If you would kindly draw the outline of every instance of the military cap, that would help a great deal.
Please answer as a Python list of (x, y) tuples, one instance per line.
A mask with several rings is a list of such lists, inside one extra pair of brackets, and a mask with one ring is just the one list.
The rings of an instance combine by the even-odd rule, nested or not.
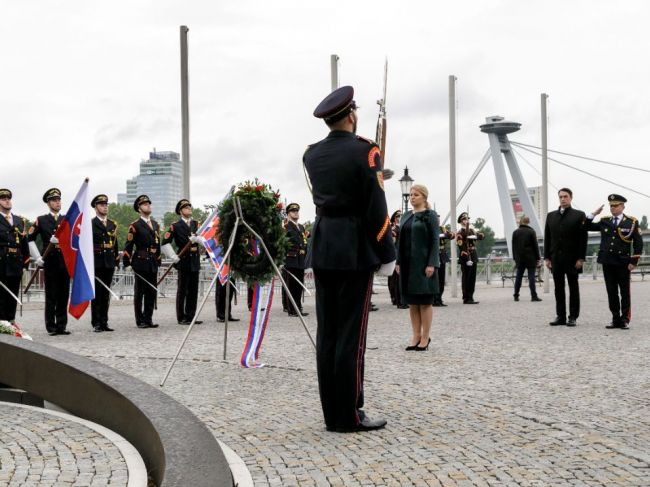
[(139, 210), (140, 205), (146, 203), (150, 203), (151, 205), (151, 201), (147, 195), (140, 195), (135, 199), (134, 204), (133, 206), (135, 211), (138, 212)]
[(12, 198), (12, 193), (9, 189), (3, 188), (1, 189), (0, 190), (0, 199), (3, 198), (13, 199)]
[(300, 209), (300, 205), (297, 203), (290, 203), (287, 207), (286, 211), (289, 212), (296, 210), (294, 211), (299, 211)]
[(461, 223), (461, 221), (465, 218), (469, 219), (469, 214), (466, 212), (464, 212), (460, 214), (457, 220), (457, 223)]
[(91, 203), (91, 207), (96, 208), (94, 207), (98, 204), (107, 204), (108, 202), (108, 196), (104, 194), (98, 194), (92, 199)]
[(334, 91), (321, 101), (312, 114), (317, 118), (325, 119), (326, 122), (333, 123), (342, 119), (352, 110), (357, 108), (354, 99), (353, 101), (354, 89), (350, 86), (344, 86)]
[(626, 198), (620, 195), (616, 194), (610, 194), (608, 197), (608, 201), (610, 205), (616, 205), (618, 204), (627, 202)]
[(47, 190), (43, 196), (43, 200), (46, 204), (50, 199), (59, 198), (61, 197), (61, 191), (57, 188), (52, 188), (48, 190)]
[(190, 201), (186, 199), (181, 199), (177, 204), (175, 208), (175, 213), (179, 215), (180, 215), (180, 211), (185, 207), (189, 206), (191, 207), (192, 205)]

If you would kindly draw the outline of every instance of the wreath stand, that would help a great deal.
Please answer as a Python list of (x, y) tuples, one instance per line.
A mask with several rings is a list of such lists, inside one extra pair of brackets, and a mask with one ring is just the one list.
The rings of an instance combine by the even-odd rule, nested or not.
[[(168, 368), (164, 377), (159, 386), (163, 387), (171, 372), (191, 332), (193, 327), (203, 308), (225, 264), (229, 265), (231, 252), (234, 245), (238, 226), (241, 224), (255, 237), (263, 249), (275, 273), (285, 290), (293, 308), (300, 320), (302, 325), (315, 350), (317, 348), (314, 340), (308, 329), (301, 312), (278, 268), (268, 250), (263, 240), (258, 233), (253, 230), (244, 219), (239, 197), (234, 197), (234, 209), (236, 218), (228, 246), (221, 263), (191, 322), (185, 335), (171, 363)], [(223, 359), (226, 360), (228, 327), (230, 312), (230, 284), (226, 287), (226, 297), (224, 323), (224, 336)]]

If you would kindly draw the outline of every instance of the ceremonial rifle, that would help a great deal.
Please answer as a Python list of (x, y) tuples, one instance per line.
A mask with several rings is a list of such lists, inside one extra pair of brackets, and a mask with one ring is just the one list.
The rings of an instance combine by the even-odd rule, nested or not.
[(383, 96), (380, 100), (377, 100), (377, 104), (379, 105), (379, 109), (375, 140), (380, 150), (380, 155), (381, 167), (383, 174), (385, 180), (390, 179), (395, 172), (390, 169), (385, 169), (385, 157), (386, 151), (387, 129), (386, 105), (387, 89), (387, 73), (388, 65), (386, 57), (384, 69)]
[[(38, 266), (32, 274), (30, 279), (23, 292), (27, 293), (32, 284), (39, 272), (40, 268)], [(55, 245), (50, 242), (46, 248), (46, 249), (41, 258), (44, 262), (45, 259), (50, 253), (54, 247), (54, 246)]]
[[(177, 255), (180, 258), (189, 250), (193, 242), (189, 241), (186, 244)], [(166, 277), (173, 267), (174, 263), (167, 268), (167, 269), (159, 280), (158, 279), (157, 285), (160, 285), (161, 283)]]

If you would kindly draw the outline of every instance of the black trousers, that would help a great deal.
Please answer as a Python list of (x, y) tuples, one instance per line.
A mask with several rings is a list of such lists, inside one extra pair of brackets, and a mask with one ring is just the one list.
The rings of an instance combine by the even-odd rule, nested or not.
[(401, 298), (399, 286), (399, 275), (395, 270), (392, 275), (387, 278), (387, 283), (391, 299), (391, 303), (394, 305), (401, 305)]
[[(150, 325), (153, 324), (152, 318), (157, 296), (156, 287), (157, 289), (157, 272), (137, 272), (141, 277), (135, 276), (134, 287), (134, 299), (135, 319), (137, 325), (146, 324)], [(153, 288), (141, 279), (145, 279), (149, 283), (154, 286)]]
[[(603, 264), (603, 272), (608, 296), (609, 308), (612, 314), (614, 323), (620, 323), (624, 321), (629, 323), (631, 318), (630, 280), (630, 272), (626, 265), (619, 265)], [(619, 298), (619, 291), (620, 293), (620, 301)]]
[(317, 338), (317, 368), (320, 396), (325, 422), (328, 429), (356, 426), (360, 421), (358, 412), (364, 403), (363, 383), (367, 325), (373, 275), (373, 271), (335, 271), (314, 269), (316, 292)]
[[(285, 268), (288, 275), (285, 280), (289, 289), (290, 293), (298, 308), (302, 311), (302, 305), (303, 287), (299, 284), (304, 283), (304, 269), (296, 268)], [(289, 299), (287, 299), (287, 310), (291, 313), (296, 313)]]
[(439, 293), (434, 294), (434, 303), (442, 303), (442, 296), (444, 292), (445, 283), (446, 275), (446, 263), (441, 258), (440, 263), (440, 267), (436, 271), (438, 280), (439, 288)]
[[(216, 310), (217, 318), (221, 319), (225, 319), (226, 290), (226, 286), (232, 285), (228, 282), (223, 286), (217, 278), (215, 294), (215, 298)], [(230, 304), (229, 302), (230, 315), (232, 315), (232, 304), (233, 298), (235, 294), (235, 290), (231, 288), (229, 291), (230, 294), (229, 297)], [(234, 279), (230, 276), (230, 280), (234, 286), (235, 282)]]
[[(91, 323), (93, 327), (97, 327), (104, 328), (108, 326), (108, 313), (110, 302), (110, 292), (103, 286), (101, 284), (95, 283), (95, 298), (91, 303)], [(95, 268), (95, 277), (110, 288), (111, 286), (114, 272), (114, 268)]]
[(536, 297), (537, 295), (535, 282), (536, 272), (536, 266), (528, 267), (524, 264), (519, 264), (516, 269), (516, 273), (514, 285), (514, 295), (519, 297), (519, 293), (522, 283), (524, 271), (527, 270), (527, 274), (528, 278), (531, 297)]
[[(17, 305), (17, 301), (4, 289), (0, 286), (0, 320), (11, 321), (15, 320)], [(19, 297), (19, 295), (21, 276), (12, 276), (0, 275), (0, 280), (15, 296)]]
[(176, 300), (176, 313), (178, 322), (191, 322), (196, 312), (198, 295), (199, 271), (193, 272), (192, 271), (178, 270), (178, 278)]
[(569, 290), (569, 313), (568, 317), (574, 319), (578, 319), (580, 308), (580, 299), (578, 279), (579, 275), (577, 269), (566, 269), (552, 265), (552, 272), (554, 283), (554, 289), (556, 304), (556, 313), (559, 318), (566, 318), (565, 275)]
[(461, 263), (462, 283), (462, 293), (463, 301), (469, 301), (473, 300), (474, 293), (475, 289), (477, 266), (477, 262), (475, 260), (472, 266), (468, 266), (465, 262)]
[[(288, 312), (290, 309), (290, 303), (287, 297), (287, 292), (283, 285), (281, 289), (282, 303), (283, 311)], [(288, 272), (286, 268), (283, 268), (281, 272), (282, 273), (282, 277), (287, 285), (287, 286), (291, 286), (290, 285), (289, 281), (293, 279), (288, 275)], [(251, 307), (249, 304), (249, 308)], [(251, 300), (252, 303), (252, 297)]]
[(44, 311), (46, 329), (48, 332), (65, 331), (67, 324), (67, 307), (69, 299), (70, 285), (70, 279), (65, 269), (51, 268), (45, 267), (44, 272), (45, 298), (45, 313)]

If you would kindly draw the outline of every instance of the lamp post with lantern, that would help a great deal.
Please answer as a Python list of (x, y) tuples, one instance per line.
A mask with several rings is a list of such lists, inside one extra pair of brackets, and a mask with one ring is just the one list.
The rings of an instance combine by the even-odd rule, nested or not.
[(406, 213), (408, 210), (409, 196), (410, 198), (410, 191), (414, 181), (408, 174), (408, 168), (407, 165), (404, 169), (404, 174), (399, 180), (401, 190), (402, 194), (402, 214)]

